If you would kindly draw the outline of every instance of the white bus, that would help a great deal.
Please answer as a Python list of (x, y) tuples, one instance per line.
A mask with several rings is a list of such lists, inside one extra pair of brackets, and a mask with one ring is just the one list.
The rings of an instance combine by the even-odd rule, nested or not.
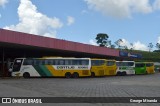
[(17, 58), (15, 59), (11, 69), (9, 70), (12, 71), (12, 76), (22, 76), (26, 78), (31, 77), (64, 77), (68, 78), (73, 77), (75, 78), (80, 77), (90, 76), (91, 74), (90, 70), (91, 66), (91, 62), (90, 58), (69, 58), (56, 57), (52, 58)]
[(135, 74), (135, 69), (134, 71), (135, 66), (135, 62), (133, 61), (116, 61), (117, 69), (117, 75), (131, 75)]

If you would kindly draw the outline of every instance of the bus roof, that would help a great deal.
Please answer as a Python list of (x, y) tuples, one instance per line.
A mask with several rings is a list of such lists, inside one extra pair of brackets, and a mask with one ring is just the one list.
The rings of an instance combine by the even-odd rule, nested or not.
[(67, 57), (69, 58), (63, 57), (53, 57), (55, 58), (51, 57), (53, 58), (15, 58), (18, 59), (91, 59), (89, 58), (71, 58)]
[(134, 61), (115, 61), (118, 62), (136, 62)]

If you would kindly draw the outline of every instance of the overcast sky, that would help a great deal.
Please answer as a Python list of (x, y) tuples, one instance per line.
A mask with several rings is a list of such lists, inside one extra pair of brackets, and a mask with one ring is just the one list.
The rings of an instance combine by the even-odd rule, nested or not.
[(34, 34), (50, 37), (68, 40), (71, 41), (84, 43), (89, 44), (96, 45), (95, 37), (99, 33), (105, 33), (109, 35), (109, 39), (114, 43), (117, 39), (122, 39), (124, 43), (123, 45), (130, 47), (130, 43), (133, 43), (135, 49), (140, 50), (148, 50), (147, 45), (152, 42), (155, 46), (156, 42), (160, 43), (160, 0), (0, 0), (0, 28), (12, 30)]

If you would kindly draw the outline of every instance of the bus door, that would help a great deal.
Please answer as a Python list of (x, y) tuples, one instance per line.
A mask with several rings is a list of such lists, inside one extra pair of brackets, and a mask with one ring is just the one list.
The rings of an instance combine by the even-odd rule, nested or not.
[(12, 76), (19, 76), (20, 74), (21, 73), (17, 73), (20, 71), (23, 60), (24, 59), (16, 59), (14, 62), (12, 69)]

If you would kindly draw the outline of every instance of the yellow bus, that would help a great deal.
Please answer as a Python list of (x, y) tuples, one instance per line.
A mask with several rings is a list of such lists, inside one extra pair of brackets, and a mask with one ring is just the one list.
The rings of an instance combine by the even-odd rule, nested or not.
[(91, 76), (90, 70), (91, 66), (91, 62), (90, 58), (68, 58), (56, 57), (54, 58), (17, 58), (15, 59), (11, 69), (9, 70), (12, 72), (12, 76), (23, 76), (24, 78), (33, 77), (64, 77), (68, 78), (72, 77), (76, 78), (81, 77)]
[(152, 62), (145, 62), (146, 66), (147, 75), (148, 74), (153, 74), (155, 72), (154, 69), (154, 63)]
[(117, 71), (116, 62), (115, 60), (98, 59), (91, 59), (91, 75), (92, 77), (97, 76), (103, 76), (116, 75), (116, 69)]

